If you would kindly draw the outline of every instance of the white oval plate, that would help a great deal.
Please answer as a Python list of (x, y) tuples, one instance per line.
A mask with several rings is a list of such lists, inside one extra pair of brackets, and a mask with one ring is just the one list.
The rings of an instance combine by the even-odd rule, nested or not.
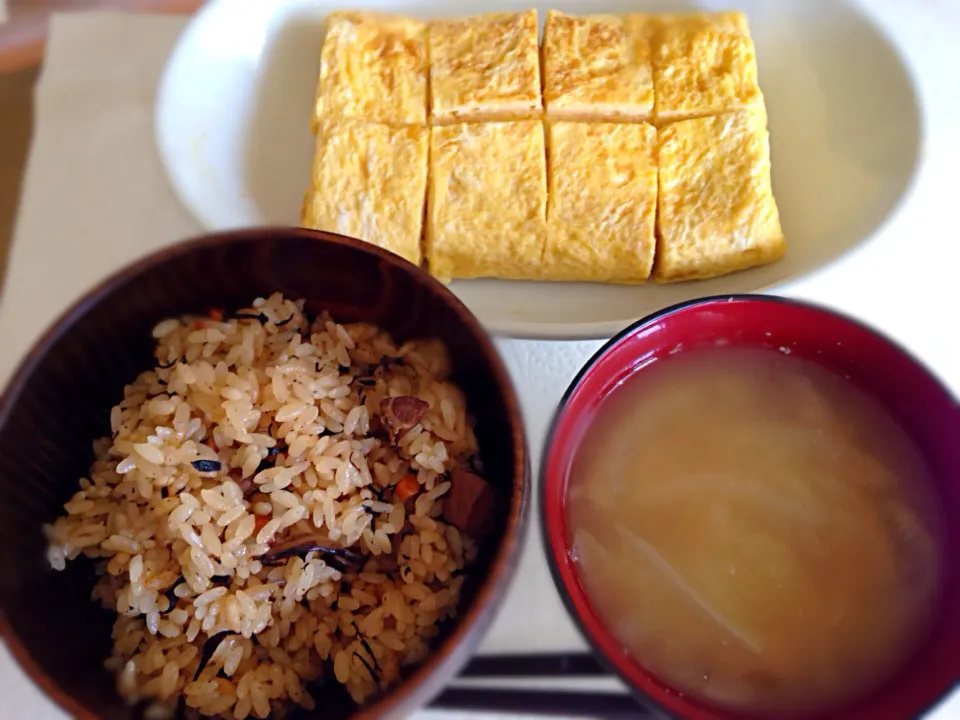
[[(609, 336), (636, 319), (672, 303), (712, 294), (755, 292), (796, 279), (836, 259), (871, 235), (890, 213), (909, 185), (919, 153), (921, 122), (913, 85), (895, 50), (860, 11), (838, 0), (733, 0), (721, 3), (565, 0), (478, 0), (462, 13), (538, 8), (541, 20), (550, 7), (573, 13), (740, 8), (748, 14), (757, 49), (761, 86), (766, 99), (771, 134), (774, 188), (788, 245), (788, 257), (774, 265), (713, 280), (672, 285), (632, 287), (486, 280), (458, 281), (450, 286), (492, 332), (514, 336), (552, 338), (596, 338)], [(265, 224), (298, 225), (301, 200), (308, 183), (313, 150), (309, 121), (318, 73), (325, 14), (358, 3), (341, 0), (211, 0), (190, 22), (172, 53), (160, 85), (156, 110), (156, 138), (161, 158), (177, 194), (204, 227), (213, 230)], [(452, 14), (449, 5), (435, 0), (364, 0), (359, 6), (429, 18)]]

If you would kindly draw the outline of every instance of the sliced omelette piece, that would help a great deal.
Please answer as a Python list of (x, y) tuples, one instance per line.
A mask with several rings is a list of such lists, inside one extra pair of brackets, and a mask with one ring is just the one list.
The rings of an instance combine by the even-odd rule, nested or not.
[(403, 16), (368, 12), (341, 11), (332, 13), (328, 17), (326, 35), (321, 53), (321, 70), (312, 125), (314, 133), (324, 117), (343, 117), (390, 124), (426, 124), (428, 76), (426, 23)]
[(712, 14), (702, 13), (661, 16), (657, 18), (657, 28), (653, 44), (653, 64), (655, 95), (654, 117), (657, 124), (745, 109), (762, 104), (762, 96), (758, 85), (756, 55), (745, 15), (734, 12)]
[(551, 9), (546, 18), (542, 48), (544, 83), (543, 94), (547, 117), (554, 120), (625, 121), (647, 120), (653, 112), (654, 94), (650, 40), (651, 21), (645, 16), (622, 17), (613, 15), (572, 16)]
[(521, 279), (538, 279), (542, 277), (541, 260), (544, 248), (546, 217), (546, 170), (543, 125), (538, 119), (521, 121), (441, 126), (431, 128), (430, 167), (425, 254), (429, 271), (443, 281), (459, 278), (490, 277)]
[(775, 261), (784, 254), (786, 247), (771, 186), (769, 142), (764, 111), (758, 110), (676, 122), (658, 130), (659, 186), (657, 229), (658, 241), (653, 277), (661, 282), (713, 277)]
[(450, 20), (440, 20), (429, 23), (431, 122), (436, 125), (483, 120), (509, 120), (539, 116), (542, 110), (536, 10), (517, 13), (502, 12)]
[(552, 280), (641, 283), (649, 277), (654, 260), (655, 244), (654, 230), (657, 192), (656, 129), (645, 123), (621, 124), (604, 123), (556, 122), (548, 126), (549, 170), (548, 230), (543, 262), (543, 275)]
[(429, 132), (426, 128), (411, 126), (394, 127), (347, 119), (326, 118), (318, 129), (310, 189), (304, 201), (302, 223), (303, 227), (329, 231), (361, 239), (384, 248), (416, 264), (422, 262), (421, 237), (426, 185)]

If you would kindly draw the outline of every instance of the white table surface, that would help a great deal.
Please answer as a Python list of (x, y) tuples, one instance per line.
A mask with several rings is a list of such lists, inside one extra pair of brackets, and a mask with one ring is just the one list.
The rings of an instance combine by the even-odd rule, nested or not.
[[(167, 187), (152, 145), (152, 96), (165, 56), (184, 21), (179, 18), (90, 14), (54, 18), (43, 77), (37, 91), (37, 124), (0, 311), (0, 325), (6, 340), (0, 352), (0, 383), (4, 381), (27, 346), (68, 302), (106, 273), (142, 253), (200, 231)], [(840, 263), (778, 291), (838, 307), (881, 328), (911, 348), (960, 394), (960, 343), (953, 311), (959, 304), (956, 176), (960, 165), (960, 11), (959, 0), (857, 0), (900, 48), (923, 103), (924, 134), (917, 178), (902, 204), (866, 245)], [(523, 561), (504, 608), (483, 645), (485, 651), (568, 650), (585, 646), (562, 608), (543, 561), (535, 512)], [(535, 466), (549, 419), (569, 380), (600, 344), (595, 342), (553, 343), (499, 339), (498, 344), (519, 387)], [(4, 649), (0, 647), (0, 717), (45, 720), (65, 717), (24, 676)], [(960, 717), (959, 692), (929, 716), (935, 720)]]

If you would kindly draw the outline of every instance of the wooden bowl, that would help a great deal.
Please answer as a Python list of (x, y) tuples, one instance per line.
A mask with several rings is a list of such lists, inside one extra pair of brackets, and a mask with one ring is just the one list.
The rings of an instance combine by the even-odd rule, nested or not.
[(112, 617), (89, 598), (93, 580), (87, 563), (72, 562), (64, 572), (54, 572), (48, 565), (42, 526), (56, 518), (93, 461), (92, 440), (109, 434), (109, 408), (121, 399), (125, 383), (153, 364), (151, 329), (160, 319), (213, 307), (240, 307), (278, 290), (293, 299), (306, 299), (308, 310), (328, 309), (338, 320), (374, 322), (401, 340), (415, 337), (438, 338), (446, 343), (454, 366), (454, 380), (464, 391), (474, 418), (486, 475), (502, 499), (495, 526), (464, 589), (458, 618), (444, 629), (429, 659), (408, 673), (396, 688), (359, 709), (337, 693), (318, 698), (316, 717), (400, 717), (427, 703), (466, 662), (491, 621), (517, 566), (529, 495), (529, 460), (517, 399), (505, 367), (481, 324), (450, 291), (413, 265), (372, 245), (331, 234), (292, 228), (266, 228), (223, 233), (192, 240), (151, 255), (111, 276), (73, 305), (35, 345), (15, 373), (0, 404), (0, 631), (9, 648), (33, 681), (68, 713), (79, 718), (135, 718), (143, 711), (129, 706), (116, 694), (113, 677), (102, 665), (109, 652)]

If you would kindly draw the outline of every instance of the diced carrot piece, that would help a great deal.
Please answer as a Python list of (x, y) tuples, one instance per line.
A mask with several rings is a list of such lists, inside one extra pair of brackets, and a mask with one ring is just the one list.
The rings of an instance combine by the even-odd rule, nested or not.
[(415, 495), (419, 492), (420, 487), (416, 476), (412, 473), (408, 473), (399, 480), (394, 489), (396, 497), (402, 502)]
[(194, 330), (199, 330), (205, 328), (205, 321), (201, 318), (194, 318), (191, 325)]
[(268, 523), (270, 519), (268, 515), (255, 515), (254, 536), (258, 534), (263, 527)]
[(226, 678), (218, 677), (215, 681), (218, 686), (218, 694), (223, 695), (228, 695), (235, 692), (235, 685)]
[(215, 321), (219, 322), (223, 320), (224, 316), (223, 310), (218, 308), (208, 308), (207, 313), (208, 317)]

